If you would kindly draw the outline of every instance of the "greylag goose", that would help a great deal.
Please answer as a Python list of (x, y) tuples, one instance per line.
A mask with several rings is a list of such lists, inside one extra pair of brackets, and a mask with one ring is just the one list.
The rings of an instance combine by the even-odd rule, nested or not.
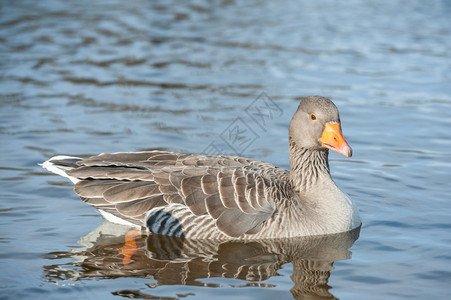
[(236, 156), (214, 156), (156, 151), (105, 154), (84, 158), (65, 156), (56, 156), (41, 164), (47, 170), (68, 178), (75, 184), (73, 188), (83, 201), (97, 208), (106, 219), (112, 222), (129, 225), (156, 234), (194, 239), (256, 239), (290, 237), (329, 234), (349, 231), (362, 225), (358, 211), (348, 196), (339, 189), (330, 176), (328, 160), (329, 149), (348, 157), (352, 156), (352, 151), (342, 134), (338, 110), (331, 100), (318, 96), (310, 96), (302, 99), (289, 125), (289, 172), (272, 164)]

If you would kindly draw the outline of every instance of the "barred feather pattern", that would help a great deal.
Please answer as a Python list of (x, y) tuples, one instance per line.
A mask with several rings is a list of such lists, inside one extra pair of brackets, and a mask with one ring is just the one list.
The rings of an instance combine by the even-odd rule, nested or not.
[[(194, 155), (157, 151), (148, 152), (103, 154), (76, 161), (70, 170), (66, 171), (67, 175), (76, 179), (74, 190), (84, 201), (100, 210), (106, 215), (112, 215), (138, 227), (144, 228), (154, 233), (173, 236), (195, 238), (245, 238), (249, 236), (265, 236), (262, 230), (274, 214), (278, 205), (287, 195), (288, 174), (285, 170), (278, 168), (271, 164), (239, 157)], [(49, 160), (54, 164), (63, 163)]]

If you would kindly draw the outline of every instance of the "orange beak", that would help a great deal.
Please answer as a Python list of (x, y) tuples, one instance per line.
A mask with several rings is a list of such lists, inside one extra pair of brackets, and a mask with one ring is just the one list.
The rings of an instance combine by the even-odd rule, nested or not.
[(346, 141), (342, 134), (341, 129), (340, 123), (326, 123), (322, 136), (319, 140), (322, 146), (336, 152), (341, 154), (347, 157), (352, 157), (352, 150)]

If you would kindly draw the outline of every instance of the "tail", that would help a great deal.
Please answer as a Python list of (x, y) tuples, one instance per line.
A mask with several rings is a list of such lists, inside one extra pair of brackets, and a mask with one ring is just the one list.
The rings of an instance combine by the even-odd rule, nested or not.
[(51, 172), (56, 174), (67, 178), (71, 180), (74, 184), (80, 180), (67, 174), (67, 171), (71, 170), (75, 167), (77, 166), (74, 164), (78, 161), (82, 159), (82, 158), (77, 157), (65, 156), (59, 155), (61, 156), (55, 156), (51, 158), (43, 163), (39, 165)]

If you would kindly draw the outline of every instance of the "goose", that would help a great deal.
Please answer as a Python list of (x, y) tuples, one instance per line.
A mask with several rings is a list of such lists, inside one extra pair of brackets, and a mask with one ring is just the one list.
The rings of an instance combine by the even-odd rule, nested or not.
[(288, 135), (289, 153), (289, 171), (269, 163), (241, 157), (221, 155), (215, 156), (158, 151), (106, 153), (86, 158), (58, 155), (44, 162), (41, 166), (54, 173), (69, 178), (74, 184), (74, 190), (82, 200), (99, 210), (103, 217), (111, 222), (132, 226), (139, 230), (156, 234), (191, 239), (266, 239), (333, 234), (353, 230), (361, 225), (358, 209), (347, 195), (339, 189), (331, 177), (328, 160), (329, 149), (350, 158), (353, 152), (343, 136), (338, 109), (330, 99), (319, 96), (309, 96), (302, 99), (289, 125)]

